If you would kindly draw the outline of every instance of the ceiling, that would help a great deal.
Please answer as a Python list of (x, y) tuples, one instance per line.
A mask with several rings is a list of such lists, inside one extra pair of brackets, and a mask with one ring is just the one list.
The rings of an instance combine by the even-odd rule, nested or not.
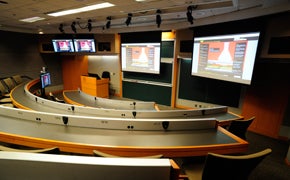
[[(58, 29), (60, 24), (63, 24), (65, 33), (72, 33), (71, 24), (75, 20), (77, 33), (112, 33), (138, 31), (183, 29), (185, 28), (203, 25), (249, 18), (288, 11), (290, 10), (290, 0), (143, 0), (141, 3), (136, 0), (105, 0), (101, 1), (91, 0), (0, 0), (0, 30), (30, 33), (37, 33), (42, 32), (46, 34), (62, 33)], [(104, 2), (108, 2), (114, 4), (115, 6), (107, 8), (75, 14), (57, 17), (47, 16), (48, 13), (53, 12), (86, 6)], [(31, 17), (36, 16), (46, 19), (29, 24), (18, 20)], [(187, 21), (186, 11), (189, 6), (193, 7), (192, 15), (194, 19), (193, 25)], [(157, 8), (161, 10), (161, 17), (162, 21), (159, 29), (156, 24), (156, 14)], [(128, 13), (132, 13), (133, 17), (128, 27), (125, 23)], [(106, 28), (107, 18), (110, 15), (112, 19), (110, 28)], [(87, 25), (89, 18), (92, 22), (92, 31), (88, 31)]]

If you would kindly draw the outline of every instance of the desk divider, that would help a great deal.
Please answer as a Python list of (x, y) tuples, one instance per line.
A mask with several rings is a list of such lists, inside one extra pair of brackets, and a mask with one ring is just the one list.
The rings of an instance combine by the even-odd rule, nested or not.
[(176, 130), (185, 130), (206, 129), (210, 129), (215, 128), (216, 122), (215, 118), (193, 119), (138, 119), (134, 120), (134, 119), (102, 117), (85, 116), (69, 115), (65, 115), (53, 113), (42, 112), (27, 110), (18, 109), (0, 106), (0, 115), (4, 115), (9, 117), (21, 119), (31, 121), (36, 121), (40, 123), (45, 123), (56, 124), (60, 125), (81, 127), (90, 128), (110, 129), (127, 130), (138, 130), (153, 131)]
[(41, 154), (10, 152), (0, 152), (0, 177), (4, 179), (14, 179), (18, 180), (23, 179), (43, 179), (41, 180), (56, 179), (68, 180), (75, 179), (104, 179), (117, 180), (121, 179), (132, 180), (146, 180), (150, 179), (167, 180), (171, 179), (172, 168), (170, 159), (150, 159), (128, 158), (106, 158), (82, 156), (61, 155)]

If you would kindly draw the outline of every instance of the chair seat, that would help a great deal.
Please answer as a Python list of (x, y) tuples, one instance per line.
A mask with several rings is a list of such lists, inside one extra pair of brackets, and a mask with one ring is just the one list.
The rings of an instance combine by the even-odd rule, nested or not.
[[(118, 156), (102, 152), (97, 150), (93, 150), (93, 154), (96, 156), (103, 157), (118, 158), (122, 158), (122, 156)], [(161, 158), (164, 156), (160, 154), (155, 154), (157, 155), (153, 155), (138, 157), (133, 157), (136, 158)]]
[(4, 99), (0, 99), (0, 103), (12, 103), (12, 100), (9, 98), (2, 98)]
[(22, 152), (37, 153), (46, 153), (59, 154), (59, 148), (57, 147), (46, 148), (40, 149), (20, 149), (12, 148), (0, 145), (0, 151), (4, 151), (17, 152)]
[(14, 105), (11, 103), (7, 103), (1, 104), (0, 102), (0, 106), (2, 106), (14, 108)]

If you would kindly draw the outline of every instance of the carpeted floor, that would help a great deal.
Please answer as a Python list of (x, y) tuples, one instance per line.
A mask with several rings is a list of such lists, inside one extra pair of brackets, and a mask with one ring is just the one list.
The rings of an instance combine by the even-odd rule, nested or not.
[[(249, 143), (249, 148), (246, 154), (253, 153), (263, 150), (267, 148), (272, 148), (272, 153), (262, 161), (250, 175), (249, 180), (290, 180), (290, 166), (286, 165), (285, 160), (289, 146), (288, 142), (282, 141), (257, 134), (256, 133), (248, 132), (247, 135), (247, 139)], [(187, 176), (188, 176), (190, 180), (196, 180), (201, 179), (201, 173), (205, 157), (193, 157), (191, 158), (183, 159), (182, 165), (182, 169)]]

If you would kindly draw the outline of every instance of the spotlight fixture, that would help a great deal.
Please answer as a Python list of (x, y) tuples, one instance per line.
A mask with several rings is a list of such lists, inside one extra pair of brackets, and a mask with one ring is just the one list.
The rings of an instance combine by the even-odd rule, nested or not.
[(62, 33), (65, 33), (63, 28), (63, 24), (60, 24), (58, 29), (60, 29), (58, 30)]
[(112, 20), (111, 16), (109, 16), (105, 19), (107, 19), (106, 28), (109, 29), (111, 25), (111, 18)]
[(131, 25), (131, 22), (133, 14), (131, 13), (129, 13), (126, 21), (125, 22), (125, 23), (128, 27), (130, 23)]
[(90, 33), (92, 29), (92, 20), (90, 18), (88, 21), (87, 27), (89, 31)]
[(193, 23), (193, 21), (194, 19), (192, 15), (192, 6), (188, 6), (187, 9), (187, 14), (186, 12), (187, 17), (187, 21), (191, 23), (192, 25)]
[(76, 24), (75, 20), (73, 23), (72, 21), (71, 28), (74, 33), (77, 33), (75, 25), (76, 25)]
[(160, 27), (162, 19), (161, 18), (161, 17), (160, 13), (161, 15), (161, 10), (159, 9), (155, 12), (157, 13), (156, 18), (156, 22), (158, 29)]

